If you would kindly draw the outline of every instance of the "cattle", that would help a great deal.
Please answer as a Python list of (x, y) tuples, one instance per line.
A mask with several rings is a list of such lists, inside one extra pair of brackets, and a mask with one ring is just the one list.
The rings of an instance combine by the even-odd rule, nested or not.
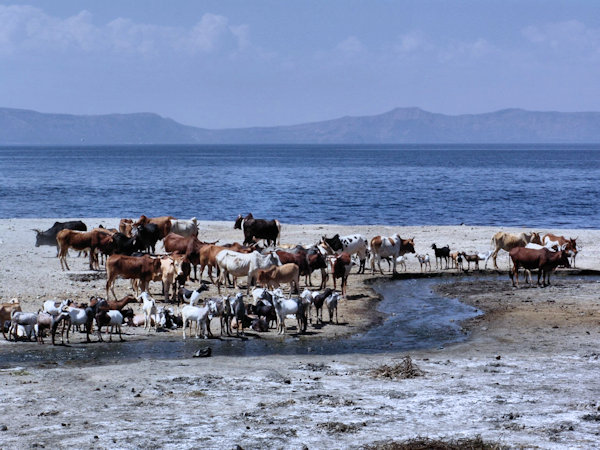
[(518, 247), (525, 247), (527, 243), (534, 242), (532, 243), (542, 244), (539, 234), (535, 232), (527, 233), (521, 233), (518, 235), (500, 231), (498, 232), (492, 237), (491, 242), (494, 247), (494, 251), (491, 256), (492, 256), (495, 268), (498, 269), (497, 262), (497, 255), (500, 250), (504, 250), (508, 252), (512, 249)]
[(37, 229), (33, 229), (36, 233), (36, 239), (35, 248), (43, 245), (48, 246), (55, 246), (57, 250), (57, 256), (58, 254), (59, 248), (57, 240), (57, 236), (58, 232), (64, 229), (67, 229), (79, 231), (87, 231), (87, 226), (82, 221), (78, 220), (77, 221), (55, 222), (52, 227), (44, 231)]
[(154, 223), (145, 223), (138, 225), (134, 225), (132, 231), (132, 237), (137, 237), (137, 243), (138, 247), (145, 251), (155, 253), (156, 244), (159, 240), (163, 238), (158, 225)]
[(140, 280), (140, 286), (142, 291), (147, 291), (148, 287), (148, 283), (152, 280), (154, 274), (160, 271), (161, 264), (160, 259), (145, 255), (138, 257), (122, 255), (111, 255), (106, 262), (106, 274), (107, 278), (106, 289), (106, 297), (109, 298), (109, 290), (111, 290), (115, 299), (117, 299), (114, 289), (114, 283), (116, 278), (135, 279)]
[(381, 266), (381, 258), (393, 257), (393, 273), (396, 274), (397, 272), (396, 268), (397, 258), (406, 254), (407, 253), (415, 253), (414, 244), (414, 238), (410, 239), (402, 239), (397, 233), (390, 237), (377, 236), (371, 239), (370, 245), (371, 257), (371, 263), (372, 273), (375, 274), (375, 264), (376, 262), (382, 275), (383, 273)]
[[(162, 293), (166, 301), (172, 300), (176, 300), (177, 294), (175, 286), (176, 284), (176, 280), (182, 273), (182, 259), (167, 255), (160, 257), (160, 267), (159, 271), (154, 273), (151, 281), (162, 282)], [(135, 292), (137, 292), (138, 288), (136, 279), (132, 280)], [(169, 295), (172, 289), (172, 296)]]
[(100, 245), (100, 241), (110, 236), (106, 230), (96, 229), (89, 232), (76, 231), (65, 229), (58, 232), (57, 237), (57, 241), (59, 245), (59, 254), (58, 256), (63, 270), (65, 269), (70, 270), (66, 260), (70, 247), (76, 250), (85, 250), (89, 251), (89, 266), (90, 270), (96, 269), (98, 264), (95, 258), (96, 248)]
[(152, 218), (149, 218), (142, 214), (138, 220), (131, 225), (134, 227), (142, 225), (151, 223), (157, 225), (158, 229), (158, 240), (162, 239), (168, 235), (171, 230), (171, 220), (176, 219), (171, 216), (164, 216)]
[(121, 232), (117, 232), (112, 235), (113, 254), (123, 254), (129, 256), (135, 252), (142, 250), (144, 250), (138, 245), (138, 241), (137, 237), (130, 237), (125, 234)]
[(294, 263), (298, 267), (299, 271), (299, 275), (307, 277), (310, 273), (310, 269), (309, 265), (306, 251), (298, 251), (294, 253), (289, 252), (281, 250), (277, 250), (276, 252), (282, 264)]
[(221, 282), (225, 280), (228, 272), (234, 277), (233, 284), (235, 289), (236, 285), (236, 278), (242, 276), (248, 276), (247, 289), (247, 293), (253, 281), (255, 273), (260, 269), (265, 269), (273, 265), (279, 265), (280, 261), (276, 253), (270, 253), (266, 255), (262, 255), (257, 251), (247, 254), (236, 252), (229, 250), (223, 250), (216, 255), (216, 262), (221, 271), (221, 273), (217, 281), (218, 292), (220, 293), (220, 288)]
[(234, 224), (234, 229), (241, 229), (244, 234), (244, 245), (254, 244), (256, 239), (262, 239), (266, 241), (266, 245), (269, 246), (279, 243), (281, 228), (281, 223), (277, 220), (255, 219), (250, 212), (245, 218), (240, 213)]
[(128, 237), (131, 237), (131, 234), (133, 226), (134, 221), (135, 220), (131, 219), (122, 218), (119, 223), (119, 232), (123, 234)]
[(336, 279), (341, 277), (341, 289), (343, 297), (346, 293), (347, 279), (353, 264), (351, 256), (347, 252), (343, 252), (337, 256), (333, 264), (332, 270), (333, 274), (334, 289), (336, 289)]
[(309, 268), (309, 285), (312, 286), (311, 275), (314, 270), (320, 269), (321, 273), (321, 282), (318, 289), (323, 289), (326, 287), (327, 277), (327, 262), (325, 258), (319, 251), (310, 252), (310, 249), (307, 257)]
[(295, 290), (297, 293), (299, 286), (299, 267), (294, 263), (287, 263), (280, 266), (271, 266), (270, 268), (263, 270), (259, 270), (257, 274), (257, 281), (258, 285), (267, 287), (269, 289), (274, 289), (285, 283), (290, 283), (290, 296)]
[(445, 260), (446, 264), (446, 269), (448, 269), (450, 254), (450, 249), (448, 245), (444, 247), (440, 248), (439, 249), (435, 243), (430, 247), (434, 250), (434, 251), (436, 259), (436, 269), (438, 269), (438, 259), (439, 261), (439, 269), (442, 269), (442, 260)]
[[(164, 239), (163, 244), (166, 252), (170, 253), (175, 252), (185, 255), (186, 262), (194, 266), (194, 276), (193, 280), (197, 280), (197, 266), (201, 264), (201, 249), (210, 244), (198, 240), (196, 236), (183, 237), (174, 233), (169, 233)], [(200, 279), (201, 279), (203, 267), (200, 274)]]
[(540, 285), (540, 278), (542, 278), (544, 287), (550, 284), (550, 273), (559, 266), (570, 267), (569, 259), (565, 251), (552, 252), (545, 248), (540, 250), (521, 247), (515, 247), (508, 252), (513, 263), (513, 267), (509, 274), (514, 287), (518, 287), (518, 268), (522, 267), (527, 270), (538, 269), (538, 279), (537, 284)]
[(194, 236), (198, 236), (198, 226), (196, 217), (194, 217), (189, 220), (175, 219), (171, 219), (171, 228), (170, 232), (185, 237)]
[(563, 236), (559, 236), (549, 233), (544, 235), (542, 242), (545, 246), (556, 246), (557, 249), (562, 249), (568, 252), (566, 253), (571, 256), (572, 260), (572, 266), (575, 267), (575, 259), (578, 253), (576, 240), (578, 238), (570, 238), (568, 239)]
[(329, 254), (338, 254), (342, 252), (345, 252), (351, 255), (355, 254), (358, 256), (360, 263), (358, 273), (364, 273), (367, 253), (368, 252), (367, 241), (362, 235), (349, 235), (340, 237), (338, 233), (331, 238), (322, 237), (321, 243)]

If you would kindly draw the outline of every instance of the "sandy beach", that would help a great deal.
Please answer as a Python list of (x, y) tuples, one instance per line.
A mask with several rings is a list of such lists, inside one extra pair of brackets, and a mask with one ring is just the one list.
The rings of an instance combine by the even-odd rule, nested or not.
[[(49, 356), (43, 363), (12, 365), (3, 363), (3, 355), (40, 350), (37, 343), (0, 341), (0, 382), (6, 403), (0, 421), (0, 446), (4, 448), (42, 447), (155, 448), (234, 448), (357, 448), (419, 438), (441, 439), (447, 442), (468, 438), (511, 447), (590, 448), (598, 446), (600, 413), (599, 388), (600, 296), (597, 272), (600, 230), (534, 230), (578, 238), (577, 270), (560, 270), (552, 277), (552, 287), (513, 289), (507, 275), (508, 257), (504, 251), (497, 257), (502, 277), (480, 277), (498, 272), (489, 270), (466, 276), (447, 269), (433, 273), (453, 280), (437, 287), (435, 291), (483, 310), (484, 314), (461, 325), (470, 334), (466, 342), (401, 353), (288, 356), (280, 355), (232, 357), (215, 354), (209, 358), (184, 358), (155, 360), (151, 357), (117, 364), (104, 361), (82, 364), (56, 361), (51, 344), (43, 344)], [(88, 273), (87, 260), (70, 253), (71, 272), (62, 272), (54, 247), (35, 247), (34, 228), (47, 229), (55, 219), (4, 219), (0, 223), (0, 303), (18, 297), (24, 311), (37, 311), (46, 299), (86, 301), (93, 295), (105, 296), (103, 272)], [(455, 226), (389, 227), (385, 226), (283, 225), (281, 243), (310, 245), (324, 235), (360, 233), (367, 237), (397, 233), (404, 237), (415, 237), (416, 252), (433, 254), (431, 243), (469, 252), (488, 251), (492, 234), (500, 230), (520, 232), (531, 228)], [(367, 273), (350, 275), (347, 298), (340, 304), (339, 319), (342, 324), (308, 328), (312, 333), (300, 339), (342, 339), (377, 325), (386, 317), (375, 310), (379, 299), (369, 286), (382, 275)], [(200, 222), (200, 240), (225, 242), (240, 241), (243, 235), (229, 222)], [(372, 377), (373, 369), (400, 363), (408, 355), (423, 375), (413, 378), (392, 380)], [(166, 334), (124, 328), (127, 342), (139, 339), (160, 341)], [(121, 344), (84, 344), (83, 334), (73, 340), (74, 351), (85, 352), (88, 345), (112, 345), (117, 355)], [(119, 219), (82, 219), (90, 228), (95, 226), (116, 227)], [(284, 339), (271, 331), (260, 338), (280, 342), (296, 338), (293, 331)], [(407, 273), (419, 276), (419, 262), (410, 255)], [(120, 280), (115, 287), (119, 297), (129, 292), (129, 282)], [(158, 300), (159, 283), (152, 283), (151, 292)], [(169, 332), (169, 338), (180, 338), (181, 330)], [(207, 341), (197, 340), (198, 349)], [(217, 294), (213, 286), (207, 295)]]

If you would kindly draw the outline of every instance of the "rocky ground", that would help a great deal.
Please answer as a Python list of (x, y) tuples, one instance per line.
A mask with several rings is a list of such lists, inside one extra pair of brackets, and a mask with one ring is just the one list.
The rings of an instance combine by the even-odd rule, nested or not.
[[(444, 296), (457, 297), (486, 313), (462, 325), (471, 332), (467, 342), (435, 348), (404, 353), (284, 356), (280, 355), (231, 357), (214, 354), (209, 358), (192, 358), (193, 351), (175, 359), (154, 360), (151, 356), (116, 364), (114, 360), (79, 362), (57, 361), (49, 344), (0, 342), (0, 386), (5, 400), (0, 422), (0, 446), (4, 448), (42, 447), (66, 447), (131, 448), (135, 447), (274, 448), (358, 448), (362, 446), (404, 441), (418, 437), (438, 438), (447, 441), (480, 436), (484, 441), (512, 447), (566, 448), (594, 448), (600, 440), (599, 359), (600, 292), (597, 278), (562, 270), (549, 288), (512, 288), (509, 280), (456, 276), (455, 282), (437, 287)], [(0, 301), (20, 297), (25, 310), (35, 310), (48, 298), (86, 299), (103, 293), (104, 280), (78, 281), (62, 271), (51, 247), (33, 248), (33, 228), (45, 228), (54, 222), (45, 220), (0, 220)], [(312, 244), (323, 234), (352, 233), (414, 236), (418, 252), (434, 254), (429, 247), (433, 242), (467, 251), (487, 251), (494, 227), (337, 227), (329, 225), (284, 226), (282, 242)], [(348, 325), (327, 325), (305, 338), (342, 338), (383, 320), (373, 309), (378, 299), (364, 282), (373, 276), (351, 275), (348, 297), (340, 307), (340, 321)], [(582, 249), (577, 266), (596, 270), (600, 230), (552, 230), (578, 238)], [(240, 240), (239, 231), (231, 229), (231, 223), (202, 223), (201, 239)], [(2, 364), (3, 354), (38, 351), (39, 346), (48, 356), (40, 363)], [(126, 339), (164, 340), (165, 333), (127, 331)], [(88, 225), (116, 226), (116, 219), (88, 219)], [(84, 273), (85, 260), (70, 256), (74, 271)], [(87, 353), (93, 344), (74, 343), (74, 351)], [(416, 259), (409, 264), (409, 272), (419, 273)], [(497, 260), (501, 268), (507, 268), (506, 253)], [(399, 374), (397, 379), (376, 377), (382, 373)], [(128, 287), (125, 282), (118, 285), (118, 293), (126, 294)], [(286, 343), (271, 332), (266, 339)], [(123, 344), (113, 343), (116, 356)], [(408, 361), (414, 370), (406, 371)]]

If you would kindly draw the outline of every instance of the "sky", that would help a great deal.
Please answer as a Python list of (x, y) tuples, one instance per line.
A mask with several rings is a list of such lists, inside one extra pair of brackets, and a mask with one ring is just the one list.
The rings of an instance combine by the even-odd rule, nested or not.
[(43, 112), (81, 114), (152, 112), (187, 125), (210, 128), (288, 125), (351, 116), (377, 115), (398, 107), (416, 107), (442, 114), (473, 114), (512, 108), (542, 111), (600, 111), (600, 1), (476, 0), (472, 1), (392, 0), (194, 0), (88, 0), (0, 1), (0, 107), (32, 109)]

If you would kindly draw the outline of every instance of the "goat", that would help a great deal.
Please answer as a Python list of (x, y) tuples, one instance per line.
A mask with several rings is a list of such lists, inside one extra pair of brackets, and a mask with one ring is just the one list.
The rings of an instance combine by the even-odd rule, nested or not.
[(98, 326), (98, 333), (99, 341), (103, 341), (101, 331), (102, 326), (110, 327), (109, 336), (109, 340), (111, 343), (112, 339), (113, 329), (117, 328), (116, 329), (119, 335), (120, 340), (123, 341), (121, 334), (121, 326), (124, 320), (124, 316), (120, 311), (116, 310), (99, 310), (96, 315), (96, 322)]
[(430, 247), (434, 250), (436, 259), (436, 269), (438, 269), (438, 258), (439, 260), (439, 268), (442, 269), (442, 260), (445, 260), (446, 264), (446, 269), (448, 269), (450, 253), (450, 249), (448, 245), (444, 247), (440, 248), (437, 247), (435, 243)]
[(8, 340), (11, 340), (11, 333), (14, 334), (15, 342), (17, 339), (17, 330), (19, 325), (23, 326), (27, 329), (31, 330), (27, 332), (28, 341), (30, 338), (30, 334), (33, 330), (34, 337), (38, 337), (36, 335), (34, 326), (37, 324), (38, 313), (29, 313), (18, 311), (13, 311), (11, 315), (11, 324), (9, 328), (8, 335)]
[(423, 266), (425, 266), (426, 271), (428, 266), (429, 267), (429, 271), (431, 271), (431, 267), (429, 254), (424, 254), (426, 255), (420, 254), (416, 254), (415, 256), (419, 262), (420, 264), (421, 272), (423, 272)]
[(206, 339), (207, 337), (209, 306), (196, 307), (196, 306), (187, 305), (182, 308), (183, 330), (183, 340), (187, 339), (185, 333), (188, 322), (196, 322), (197, 326), (196, 331), (196, 338), (199, 337), (198, 333), (201, 325), (203, 332), (203, 338)]
[(340, 293), (334, 293), (332, 294), (326, 298), (326, 305), (328, 309), (329, 317), (329, 322), (333, 324), (333, 312), (335, 312), (336, 324), (339, 324), (338, 319), (337, 308), (338, 310), (338, 302), (340, 297)]
[[(141, 295), (137, 298), (143, 300), (143, 305), (142, 309), (144, 314), (144, 329), (151, 329), (151, 316), (156, 315), (157, 311), (156, 306), (156, 302), (149, 294), (145, 291), (140, 294)], [(155, 320), (155, 332), (158, 328), (158, 322), (159, 321)]]
[[(68, 312), (64, 311), (54, 316), (49, 313), (42, 312), (37, 315), (37, 324), (36, 322), (37, 331), (36, 329), (38, 343), (43, 344), (43, 335), (46, 328), (51, 330), (52, 345), (55, 345), (55, 334), (58, 327), (61, 321), (70, 319)], [(63, 328), (63, 332), (61, 332), (61, 341), (64, 345), (64, 326)]]

